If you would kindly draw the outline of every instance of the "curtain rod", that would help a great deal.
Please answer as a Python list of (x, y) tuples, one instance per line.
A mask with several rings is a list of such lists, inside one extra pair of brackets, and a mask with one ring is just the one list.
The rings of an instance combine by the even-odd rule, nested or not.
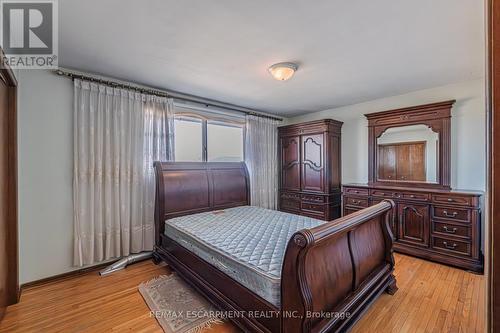
[(94, 82), (119, 88), (123, 88), (162, 97), (169, 97), (181, 100), (203, 104), (207, 107), (213, 106), (230, 110), (242, 112), (246, 114), (281, 121), (283, 121), (283, 118), (263, 113), (235, 105), (230, 104), (186, 94), (171, 91), (163, 90), (117, 80), (100, 77), (96, 75), (70, 71), (61, 69), (58, 69), (53, 72), (58, 75), (68, 77), (72, 79), (79, 79)]

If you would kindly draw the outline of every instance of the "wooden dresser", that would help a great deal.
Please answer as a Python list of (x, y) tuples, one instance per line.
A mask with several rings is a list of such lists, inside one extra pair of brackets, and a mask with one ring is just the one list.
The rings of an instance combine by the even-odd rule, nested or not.
[(432, 189), (405, 188), (384, 186), (371, 186), (363, 184), (345, 184), (343, 188), (343, 215), (347, 215), (372, 205), (376, 204), (385, 199), (391, 199), (397, 203), (391, 227), (395, 238), (394, 250), (400, 252), (478, 272), (483, 272), (483, 257), (481, 249), (481, 215), (480, 206), (482, 193), (465, 191), (452, 191)]
[(341, 187), (340, 181), (341, 177), (341, 130), (342, 122), (328, 119), (279, 127), (280, 177), (279, 210), (324, 220), (332, 220), (340, 217)]

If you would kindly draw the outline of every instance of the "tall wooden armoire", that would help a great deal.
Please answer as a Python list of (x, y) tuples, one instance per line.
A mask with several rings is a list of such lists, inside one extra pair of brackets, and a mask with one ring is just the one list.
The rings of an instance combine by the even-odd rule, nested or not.
[(279, 209), (283, 211), (329, 221), (340, 217), (341, 189), (341, 127), (343, 123), (332, 119), (321, 120), (279, 127), (280, 176)]

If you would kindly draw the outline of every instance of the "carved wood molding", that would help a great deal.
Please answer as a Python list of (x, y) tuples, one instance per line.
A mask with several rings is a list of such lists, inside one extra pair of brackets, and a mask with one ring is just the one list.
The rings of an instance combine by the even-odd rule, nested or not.
[(412, 182), (411, 187), (450, 189), (451, 175), (451, 110), (456, 100), (452, 100), (443, 102), (421, 105), (380, 112), (365, 114), (365, 116), (368, 120), (369, 140), (368, 144), (369, 150), (369, 162), (368, 166), (369, 172), (368, 179), (370, 184), (377, 185), (408, 186), (408, 182), (386, 181), (378, 180), (377, 172), (378, 158), (377, 139), (389, 128), (414, 125), (425, 125), (438, 134), (439, 138), (438, 179), (438, 183)]

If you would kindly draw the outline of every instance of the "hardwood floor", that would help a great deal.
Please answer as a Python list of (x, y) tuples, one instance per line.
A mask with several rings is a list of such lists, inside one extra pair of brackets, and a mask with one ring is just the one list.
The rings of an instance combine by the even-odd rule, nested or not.
[(485, 332), (486, 306), (485, 294), (486, 280), (483, 276), (431, 262), (407, 256), (395, 254), (396, 266), (395, 273), (399, 290), (392, 296), (383, 294), (355, 326), (352, 332), (481, 332)]
[[(22, 294), (20, 303), (7, 308), (4, 320), (0, 324), (0, 332), (106, 332), (110, 331), (155, 332), (162, 332), (155, 319), (150, 317), (148, 309), (137, 290), (139, 284), (159, 275), (170, 274), (169, 268), (165, 266), (156, 266), (148, 260), (131, 266), (124, 270), (101, 278), (97, 272), (91, 272), (81, 276), (69, 278), (25, 289)], [(396, 274), (399, 290), (393, 297), (384, 293), (355, 326), (352, 332), (484, 332), (485, 302), (485, 277), (460, 270), (410, 257), (396, 254)], [(205, 332), (238, 332), (231, 324), (216, 325)]]

